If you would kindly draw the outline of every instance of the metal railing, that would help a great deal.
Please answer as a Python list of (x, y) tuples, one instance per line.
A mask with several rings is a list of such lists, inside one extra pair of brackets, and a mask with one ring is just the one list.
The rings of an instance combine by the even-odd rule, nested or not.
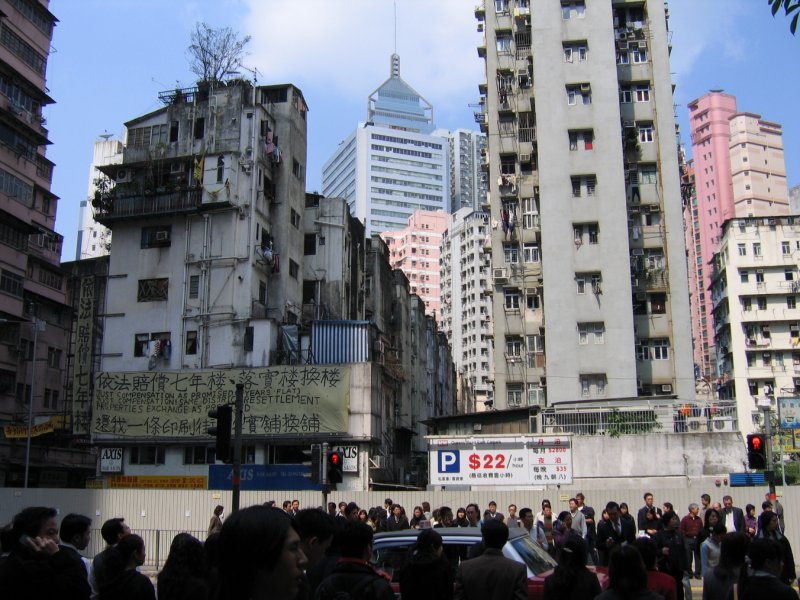
[(540, 415), (542, 432), (547, 434), (558, 433), (571, 433), (577, 435), (607, 435), (613, 437), (630, 434), (663, 433), (691, 433), (730, 432), (739, 430), (735, 400), (723, 400), (712, 403), (653, 402), (641, 400), (622, 404), (609, 402), (604, 404), (592, 403), (592, 408), (576, 406), (563, 407), (557, 406), (544, 409)]

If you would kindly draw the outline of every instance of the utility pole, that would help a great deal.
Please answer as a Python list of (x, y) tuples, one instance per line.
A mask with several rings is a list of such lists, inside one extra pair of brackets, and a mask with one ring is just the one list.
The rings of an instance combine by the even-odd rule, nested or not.
[(29, 484), (29, 474), (33, 421), (34, 390), (36, 378), (36, 374), (35, 370), (37, 357), (38, 333), (40, 330), (44, 331), (45, 321), (41, 320), (34, 316), (31, 322), (33, 329), (33, 351), (31, 363), (31, 370), (28, 413), (26, 448), (24, 476), (24, 488), (27, 489)]
[(238, 510), (240, 505), (240, 488), (241, 466), (242, 438), (243, 410), (244, 384), (236, 383), (234, 418), (234, 450), (232, 480), (232, 512)]
[(765, 475), (769, 488), (769, 492), (772, 498), (776, 492), (774, 478), (774, 471), (772, 445), (772, 435), (771, 412), (771, 408), (770, 404), (762, 405), (766, 437), (766, 466)]

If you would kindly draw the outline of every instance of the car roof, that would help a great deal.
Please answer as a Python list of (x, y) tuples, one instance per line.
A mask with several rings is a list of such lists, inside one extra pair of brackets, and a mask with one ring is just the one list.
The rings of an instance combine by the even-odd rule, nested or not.
[[(473, 538), (480, 539), (482, 534), (479, 527), (443, 527), (445, 528), (434, 528), (443, 537), (454, 537)], [(385, 539), (399, 539), (417, 536), (422, 529), (408, 529), (396, 531), (375, 533), (374, 540)], [(529, 532), (523, 528), (509, 528), (509, 541), (525, 535)]]

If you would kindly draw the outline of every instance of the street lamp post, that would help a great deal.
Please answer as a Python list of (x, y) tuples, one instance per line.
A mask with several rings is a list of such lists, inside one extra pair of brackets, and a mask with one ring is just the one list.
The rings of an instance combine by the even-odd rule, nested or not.
[(24, 488), (28, 489), (29, 479), (30, 456), (33, 424), (33, 413), (34, 391), (36, 376), (35, 370), (38, 340), (38, 331), (44, 331), (45, 321), (39, 319), (34, 316), (31, 322), (33, 326), (33, 342), (30, 381), (28, 415), (24, 479)]

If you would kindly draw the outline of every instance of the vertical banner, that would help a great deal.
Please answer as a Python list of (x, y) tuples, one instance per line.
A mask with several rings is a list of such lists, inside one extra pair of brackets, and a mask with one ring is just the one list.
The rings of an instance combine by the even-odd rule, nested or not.
[(80, 279), (79, 297), (75, 333), (75, 351), (73, 363), (72, 394), (72, 415), (73, 433), (77, 435), (89, 435), (91, 400), (91, 374), (95, 296), (95, 276), (87, 276)]

